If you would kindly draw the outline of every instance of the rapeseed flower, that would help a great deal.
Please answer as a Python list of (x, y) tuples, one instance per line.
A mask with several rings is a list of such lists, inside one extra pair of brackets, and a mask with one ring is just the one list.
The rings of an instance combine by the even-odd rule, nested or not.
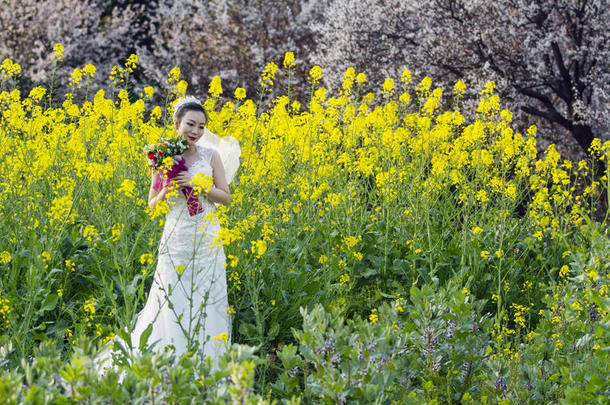
[(284, 68), (289, 69), (293, 68), (295, 64), (295, 60), (294, 53), (292, 52), (286, 52), (284, 58), (283, 64)]
[(209, 85), (209, 88), (208, 93), (213, 96), (211, 97), (218, 98), (222, 95), (223, 91), (221, 83), (221, 78), (218, 76), (214, 76), (211, 81)]

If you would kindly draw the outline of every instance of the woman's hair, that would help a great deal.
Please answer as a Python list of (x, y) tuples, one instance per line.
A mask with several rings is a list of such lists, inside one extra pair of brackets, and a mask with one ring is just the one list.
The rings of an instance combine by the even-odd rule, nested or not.
[(201, 103), (200, 103), (198, 99), (192, 96), (186, 96), (188, 97), (181, 98), (174, 104), (174, 109), (173, 120), (180, 121), (188, 111), (199, 111), (203, 113), (206, 120), (208, 119), (207, 114)]

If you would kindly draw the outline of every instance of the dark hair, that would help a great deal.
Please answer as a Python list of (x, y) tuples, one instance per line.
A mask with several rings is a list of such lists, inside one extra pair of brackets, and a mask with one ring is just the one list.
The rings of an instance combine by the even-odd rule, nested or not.
[(189, 111), (199, 111), (203, 113), (205, 118), (205, 122), (207, 123), (208, 117), (206, 112), (202, 105), (197, 102), (187, 102), (178, 107), (178, 108), (175, 112), (174, 116), (176, 120), (181, 121), (185, 114)]

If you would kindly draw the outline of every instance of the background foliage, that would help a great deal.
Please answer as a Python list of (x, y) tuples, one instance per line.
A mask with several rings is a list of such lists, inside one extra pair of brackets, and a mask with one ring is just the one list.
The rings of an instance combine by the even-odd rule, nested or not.
[[(228, 101), (219, 77), (213, 79), (204, 105), (210, 117), (208, 128), (217, 134), (236, 136), (242, 146), (242, 165), (232, 186), (232, 206), (218, 211), (225, 246), (234, 343), (217, 370), (188, 356), (174, 360), (171, 353), (117, 358), (117, 368), (100, 379), (90, 358), (120, 330), (131, 327), (150, 287), (165, 205), (152, 210), (145, 205), (150, 176), (142, 146), (170, 133), (172, 102), (189, 88), (179, 69), (169, 71), (157, 104), (152, 86), (139, 91), (131, 86), (139, 58), (134, 55), (112, 70), (105, 89), (92, 92), (91, 81), (100, 75), (91, 64), (72, 71), (67, 93), (59, 103), (51, 88), (35, 87), (26, 96), (13, 86), (22, 67), (8, 60), (3, 62), (0, 102), (2, 236), (0, 240), (1, 357), (0, 390), (11, 401), (103, 402), (109, 400), (198, 402), (279, 400), (286, 403), (530, 401), (603, 402), (608, 395), (609, 309), (607, 211), (599, 212), (597, 201), (609, 192), (607, 172), (593, 173), (598, 161), (604, 163), (610, 143), (595, 139), (583, 161), (565, 160), (552, 144), (540, 154), (534, 125), (522, 133), (513, 127), (514, 114), (503, 108), (493, 81), (478, 89), (479, 101), (473, 111), (464, 102), (467, 86), (459, 80), (448, 95), (428, 77), (416, 82), (408, 69), (384, 81), (376, 92), (364, 73), (347, 68), (338, 91), (326, 90), (320, 66), (311, 67), (306, 78), (310, 98), (305, 105), (292, 94), (297, 65), (293, 54), (285, 54), (281, 64), (267, 63), (259, 82), (259, 99), (247, 98), (239, 88)], [(57, 44), (50, 59), (52, 76), (61, 65), (65, 48)]]

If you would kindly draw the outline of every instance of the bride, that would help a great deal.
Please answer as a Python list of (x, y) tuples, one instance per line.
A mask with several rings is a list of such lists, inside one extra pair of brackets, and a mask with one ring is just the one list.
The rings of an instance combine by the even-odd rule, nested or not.
[[(205, 128), (207, 118), (206, 113), (200, 102), (194, 96), (178, 100), (174, 107), (174, 124), (177, 135), (188, 140), (188, 149), (182, 154), (188, 170), (178, 173), (171, 182), (153, 168), (148, 199), (148, 205), (153, 207), (166, 199), (169, 206), (158, 251), (158, 260), (148, 299), (138, 317), (131, 335), (131, 345), (137, 348), (141, 340), (146, 340), (148, 348), (160, 351), (172, 346), (177, 357), (186, 352), (194, 352), (202, 358), (209, 356), (214, 360), (221, 355), (230, 339), (230, 322), (229, 318), (225, 266), (225, 256), (221, 242), (217, 236), (220, 229), (219, 221), (212, 215), (216, 204), (228, 205), (230, 201), (229, 183), (239, 164), (239, 143), (232, 137), (218, 138)], [(193, 186), (193, 178), (198, 174), (212, 176), (213, 183), (209, 191), (197, 195), (199, 209), (191, 216), (187, 206), (187, 201), (183, 193), (171, 193), (172, 188)]]

